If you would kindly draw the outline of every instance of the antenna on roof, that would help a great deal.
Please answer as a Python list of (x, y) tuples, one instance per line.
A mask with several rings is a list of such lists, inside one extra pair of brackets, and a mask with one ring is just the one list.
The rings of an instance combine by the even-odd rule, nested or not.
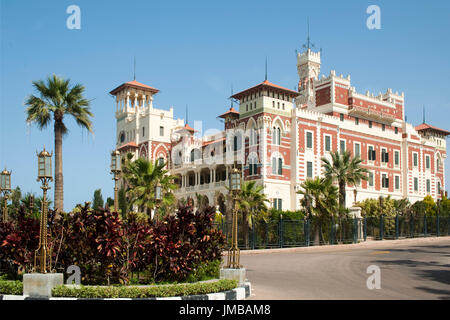
[(134, 55), (134, 71), (133, 80), (136, 80), (136, 59)]
[(185, 109), (186, 117), (185, 123), (187, 126), (188, 122), (188, 104), (186, 104), (186, 111)]
[[(230, 97), (232, 97), (233, 96), (233, 84), (231, 84), (231, 96)], [(233, 108), (233, 101), (234, 103), (233, 99), (234, 98), (230, 98), (231, 102), (231, 108)]]
[(267, 76), (267, 57), (266, 55), (265, 66), (265, 80), (266, 82), (268, 77)]
[(423, 123), (425, 123), (425, 105), (423, 105)]
[(307, 17), (307, 41), (305, 45), (304, 43), (302, 47), (306, 49), (310, 49), (314, 47), (315, 47), (315, 45), (311, 43), (310, 36), (309, 19), (309, 17)]

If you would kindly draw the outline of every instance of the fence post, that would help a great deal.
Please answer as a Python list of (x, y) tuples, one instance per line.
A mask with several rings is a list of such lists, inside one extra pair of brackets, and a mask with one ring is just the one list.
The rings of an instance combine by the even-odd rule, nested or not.
[(367, 241), (367, 219), (365, 216), (364, 219), (363, 225), (364, 231), (364, 241)]
[(380, 217), (380, 240), (383, 240), (384, 236), (384, 217), (383, 213)]
[(414, 236), (414, 218), (411, 213), (410, 218), (410, 235), (412, 239)]
[(330, 234), (330, 244), (334, 244), (334, 232), (335, 234), (334, 229), (335, 228), (334, 221), (334, 217), (331, 218)]
[(395, 238), (398, 239), (399, 237), (399, 219), (398, 214), (397, 212), (395, 219)]
[(358, 236), (357, 232), (358, 232), (357, 224), (357, 220), (356, 216), (354, 216), (353, 221), (353, 243), (357, 243)]
[(256, 249), (255, 248), (255, 231), (256, 227), (254, 221), (253, 222), (253, 217), (251, 217), (252, 229), (252, 250)]
[(424, 213), (424, 237), (428, 236), (427, 235), (427, 224), (426, 213)]
[(304, 224), (305, 242), (306, 246), (309, 246), (309, 218), (307, 218), (304, 220)]
[(436, 236), (439, 237), (440, 235), (440, 223), (439, 210), (436, 217)]
[(283, 248), (283, 217), (281, 214), (280, 219), (279, 225), (280, 231), (280, 248)]

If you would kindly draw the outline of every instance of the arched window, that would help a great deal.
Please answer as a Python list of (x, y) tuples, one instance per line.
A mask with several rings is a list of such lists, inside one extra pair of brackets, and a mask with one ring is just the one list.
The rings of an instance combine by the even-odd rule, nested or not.
[(281, 145), (281, 129), (278, 127), (273, 127), (272, 139), (273, 141), (272, 143), (277, 145)]
[(241, 138), (239, 134), (236, 134), (233, 138), (233, 151), (236, 151), (240, 150), (241, 146)]
[(257, 143), (257, 133), (256, 129), (252, 128), (250, 130), (249, 139), (249, 143), (250, 147), (252, 145), (256, 145)]

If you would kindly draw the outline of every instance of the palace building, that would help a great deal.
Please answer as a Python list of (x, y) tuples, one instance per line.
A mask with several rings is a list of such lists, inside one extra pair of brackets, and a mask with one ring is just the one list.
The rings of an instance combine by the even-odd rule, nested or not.
[(207, 195), (209, 204), (219, 206), (220, 212), (227, 212), (227, 197), (228, 173), (235, 164), (242, 169), (243, 180), (254, 180), (265, 186), (264, 190), (274, 207), (283, 210), (300, 210), (299, 186), (306, 179), (322, 175), (321, 157), (330, 157), (329, 152), (348, 150), (355, 156), (361, 157), (363, 166), (369, 170), (369, 179), (356, 186), (347, 185), (347, 206), (352, 206), (355, 188), (357, 201), (389, 195), (393, 198), (407, 198), (413, 203), (429, 194), (435, 199), (440, 199), (445, 186), (446, 137), (450, 132), (425, 123), (415, 127), (405, 121), (404, 94), (387, 89), (384, 94), (358, 93), (351, 84), (350, 76), (337, 75), (334, 70), (328, 75), (320, 75), (321, 55), (309, 49), (297, 54), (298, 90), (289, 90), (266, 80), (231, 96), (240, 105), (236, 109), (232, 106), (218, 117), (224, 120), (224, 129), (202, 137), (197, 131), (182, 120), (174, 119), (172, 107), (169, 111), (153, 107), (153, 97), (159, 90), (133, 80), (123, 84), (110, 92), (116, 99), (116, 117), (117, 121), (116, 148), (122, 152), (130, 152), (139, 157), (166, 162), (171, 174), (176, 176), (179, 189), (175, 191), (177, 198), (196, 199), (195, 193)]

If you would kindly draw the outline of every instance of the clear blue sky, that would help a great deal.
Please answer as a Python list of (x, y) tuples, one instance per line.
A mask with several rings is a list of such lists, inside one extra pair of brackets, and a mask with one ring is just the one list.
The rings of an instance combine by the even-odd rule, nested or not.
[[(426, 121), (434, 125), (449, 130), (450, 92), (449, 88), (450, 54), (449, 34), (450, 28), (450, 1), (444, 1), (229, 1), (83, 1), (79, 0), (37, 1), (1, 0), (1, 58), (0, 167), (13, 170), (12, 183), (24, 191), (42, 192), (36, 180), (36, 150), (54, 148), (52, 127), (40, 132), (36, 127), (26, 128), (24, 102), (27, 95), (33, 92), (31, 82), (54, 73), (85, 85), (87, 98), (92, 99), (95, 135), (91, 136), (80, 130), (72, 120), (66, 119), (70, 132), (63, 142), (65, 209), (70, 210), (76, 203), (91, 200), (95, 189), (101, 188), (104, 198), (113, 195), (113, 182), (109, 173), (109, 155), (114, 146), (115, 132), (114, 103), (108, 92), (120, 84), (133, 79), (133, 56), (137, 61), (136, 80), (162, 90), (154, 99), (155, 106), (163, 108), (174, 106), (176, 117), (184, 118), (185, 104), (189, 104), (189, 120), (202, 120), (204, 128), (223, 128), (216, 116), (225, 111), (229, 104), (230, 84), (237, 92), (264, 80), (264, 62), (268, 56), (269, 81), (293, 89), (297, 82), (295, 49), (299, 49), (305, 41), (307, 15), (310, 19), (312, 42), (323, 49), (321, 72), (327, 74), (333, 69), (339, 74), (350, 74), (357, 91), (385, 92), (388, 87), (405, 92), (407, 121), (418, 125), (422, 120), (422, 106), (426, 105)], [(381, 30), (367, 30), (366, 25), (366, 7), (376, 3), (381, 9)], [(81, 7), (81, 30), (66, 29), (66, 8), (73, 3)]]

